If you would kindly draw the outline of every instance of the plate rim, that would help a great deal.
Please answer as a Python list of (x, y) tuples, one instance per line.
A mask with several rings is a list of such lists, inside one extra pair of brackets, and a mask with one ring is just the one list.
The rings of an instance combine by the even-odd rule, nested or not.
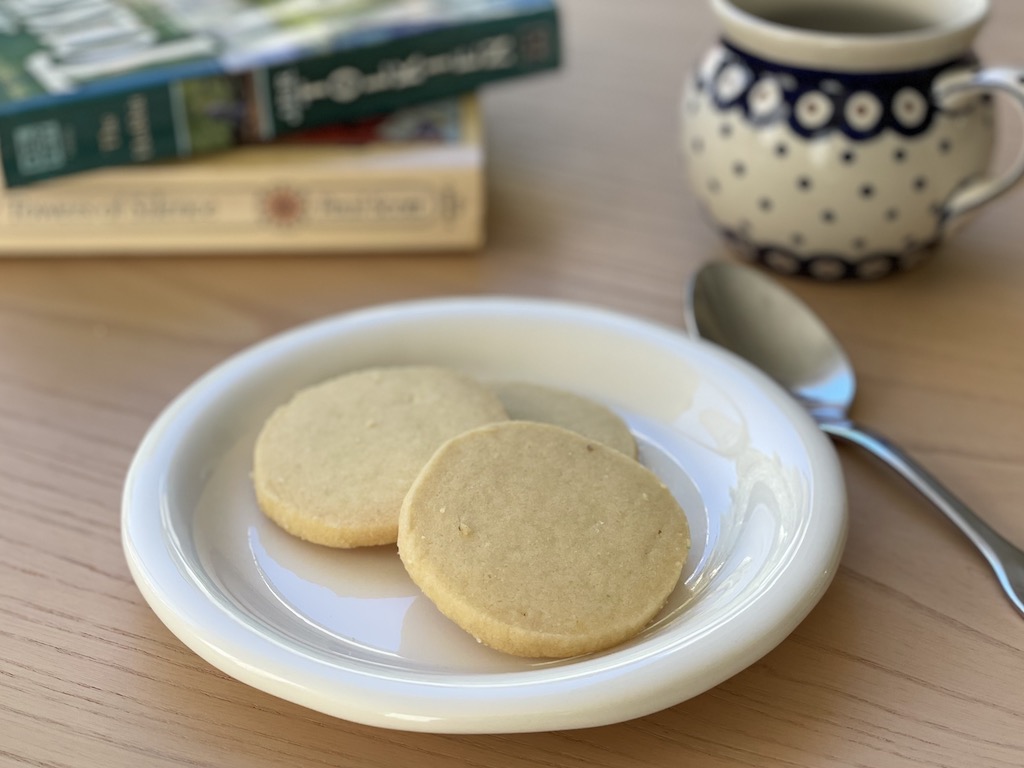
[[(847, 536), (848, 503), (839, 461), (831, 445), (808, 414), (763, 373), (731, 353), (660, 323), (594, 305), (553, 299), (509, 296), (479, 296), (471, 297), (437, 297), (371, 305), (303, 323), (255, 342), (232, 354), (192, 381), (164, 408), (148, 428), (133, 457), (125, 479), (121, 510), (122, 546), (133, 578), (147, 603), (173, 634), (201, 657), (233, 678), (278, 697), (342, 719), (393, 729), (447, 733), (504, 733), (598, 726), (635, 718), (672, 706), (717, 685), (758, 660), (788, 636), (818, 602), (835, 575)], [(282, 675), (239, 659), (253, 651), (220, 634), (212, 639), (209, 628), (176, 610), (168, 591), (202, 587), (191, 582), (168, 586), (139, 549), (134, 504), (149, 458), (187, 405), (194, 405), (228, 373), (230, 381), (287, 353), (292, 347), (400, 314), (408, 315), (469, 312), (520, 313), (524, 310), (594, 322), (634, 333), (655, 336), (711, 356), (748, 379), (756, 388), (767, 391), (801, 438), (815, 476), (838, 492), (830, 499), (833, 533), (826, 551), (818, 552), (816, 562), (798, 568), (808, 582), (796, 601), (779, 599), (778, 589), (760, 597), (793, 604), (745, 618), (754, 639), (723, 649), (717, 666), (682, 680), (666, 677), (658, 654), (625, 654), (616, 664), (608, 664), (606, 656), (538, 670), (455, 675), (425, 675), (403, 672), (403, 680), (389, 682), (412, 690), (387, 693), (417, 699), (431, 691), (459, 689), (472, 705), (460, 707), (470, 712), (489, 699), (486, 694), (499, 689), (530, 698), (538, 695), (536, 689), (550, 687), (551, 669), (560, 670), (563, 691), (579, 708), (550, 713), (537, 712), (460, 714), (418, 715), (412, 712), (382, 711), (384, 703), (352, 705), (352, 695), (330, 698), (303, 682), (282, 679)], [(632, 672), (625, 689), (617, 691), (614, 708), (593, 688), (623, 680), (618, 672), (606, 681), (587, 678), (606, 676), (611, 668)], [(342, 677), (382, 679), (357, 668), (333, 665)], [(303, 664), (313, 663), (312, 673), (322, 662), (305, 657)], [(816, 487), (813, 497), (821, 504), (821, 492)], [(796, 578), (791, 565), (787, 578)]]

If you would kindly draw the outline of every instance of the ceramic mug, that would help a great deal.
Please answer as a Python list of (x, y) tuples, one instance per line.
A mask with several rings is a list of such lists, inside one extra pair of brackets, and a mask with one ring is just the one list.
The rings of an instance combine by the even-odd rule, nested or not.
[(687, 80), (682, 104), (682, 146), (693, 191), (718, 228), (743, 256), (781, 272), (830, 279), (877, 277), (915, 265), (968, 214), (1003, 193), (1024, 176), (1024, 151), (1010, 166), (992, 175), (988, 169), (994, 143), (993, 92), (1005, 92), (1024, 111), (1024, 74), (1020, 69), (983, 69), (971, 51), (972, 42), (988, 15), (988, 0), (710, 0), (722, 28), (722, 40), (707, 53)]

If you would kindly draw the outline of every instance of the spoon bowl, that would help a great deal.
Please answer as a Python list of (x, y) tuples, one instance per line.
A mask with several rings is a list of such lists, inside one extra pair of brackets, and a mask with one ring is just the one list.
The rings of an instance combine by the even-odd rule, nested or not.
[(699, 271), (691, 282), (687, 306), (687, 326), (701, 337), (732, 351), (766, 372), (813, 412), (844, 413), (852, 403), (856, 392), (856, 382), (853, 368), (837, 339), (810, 309), (775, 282), (748, 268), (738, 268), (728, 262), (712, 262)]
[(826, 434), (861, 446), (889, 465), (930, 500), (973, 542), (991, 565), (1003, 589), (1015, 607), (1024, 615), (1024, 553), (994, 530), (908, 454), (877, 433), (852, 421), (848, 415), (857, 388), (854, 368), (834, 335), (809, 307), (775, 281), (755, 269), (726, 262), (710, 262), (692, 277), (686, 299), (686, 318), (689, 335), (716, 343), (759, 367), (803, 404)]

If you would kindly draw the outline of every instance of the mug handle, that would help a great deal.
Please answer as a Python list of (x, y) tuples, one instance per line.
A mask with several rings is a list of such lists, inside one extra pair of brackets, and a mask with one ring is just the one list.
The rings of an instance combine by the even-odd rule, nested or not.
[[(1013, 97), (1013, 102), (1024, 119), (1024, 70), (997, 67), (980, 70), (961, 78), (952, 78), (935, 84), (934, 91), (935, 102), (941, 108), (955, 108), (956, 101), (971, 92), (981, 91), (1006, 93)], [(1011, 189), (1024, 177), (1024, 145), (1006, 170), (999, 174), (978, 179), (952, 194), (945, 204), (946, 220), (951, 221), (979, 208)]]

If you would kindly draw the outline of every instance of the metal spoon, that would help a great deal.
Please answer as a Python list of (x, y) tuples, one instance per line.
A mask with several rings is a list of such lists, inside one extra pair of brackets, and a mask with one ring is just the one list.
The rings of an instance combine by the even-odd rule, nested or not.
[(855, 395), (856, 383), (853, 368), (836, 338), (813, 312), (795, 296), (756, 269), (725, 262), (711, 262), (699, 270), (690, 281), (686, 304), (687, 325), (691, 336), (707, 339), (741, 356), (771, 376), (805, 406), (825, 433), (861, 446), (885, 462), (922, 493), (969, 538), (989, 562), (1012, 604), (1024, 615), (1024, 552), (1002, 537), (912, 458), (881, 436), (852, 422), (847, 413)]

